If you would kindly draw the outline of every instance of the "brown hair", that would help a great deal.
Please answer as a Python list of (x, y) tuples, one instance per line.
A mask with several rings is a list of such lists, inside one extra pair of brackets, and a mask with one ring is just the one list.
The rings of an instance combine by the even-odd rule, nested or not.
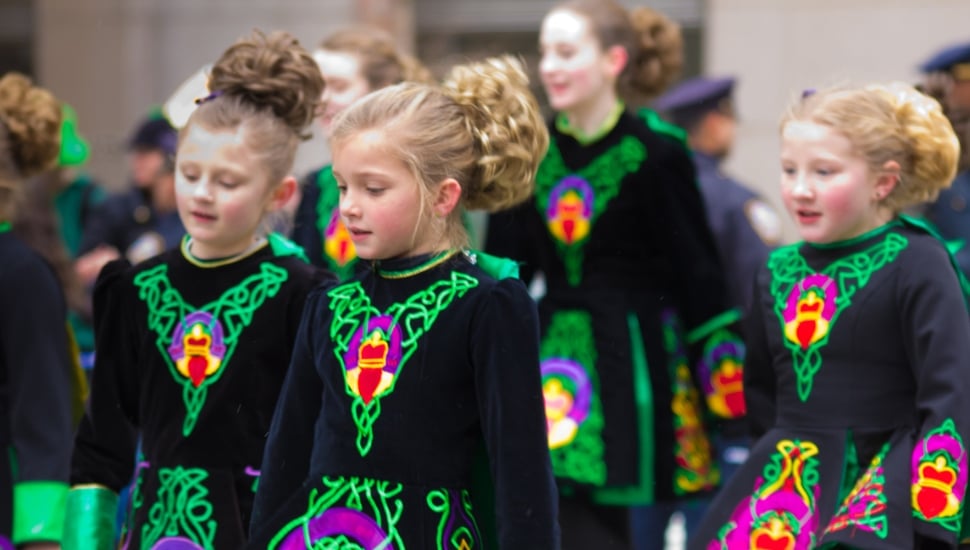
[(387, 86), (403, 82), (413, 82), (432, 83), (433, 79), (431, 72), (415, 58), (399, 51), (390, 35), (379, 29), (365, 26), (355, 26), (341, 29), (333, 33), (319, 43), (319, 49), (353, 55), (360, 60), (360, 72), (368, 84), (370, 92)]
[(0, 221), (11, 221), (16, 210), (15, 204), (22, 191), (24, 180), (54, 166), (59, 154), (62, 111), (60, 102), (47, 90), (34, 86), (29, 78), (19, 73), (11, 72), (0, 78)]
[[(439, 183), (450, 177), (458, 181), (462, 189), (462, 206), (468, 209), (499, 210), (522, 202), (531, 195), (538, 165), (548, 145), (548, 134), (535, 99), (529, 90), (527, 77), (520, 63), (514, 58), (504, 56), (453, 68), (441, 87), (415, 83), (402, 83), (369, 94), (338, 115), (333, 125), (332, 142), (336, 146), (363, 131), (379, 128), (388, 137), (387, 142), (397, 156), (409, 167), (427, 200)], [(460, 220), (460, 209), (456, 207), (446, 221), (445, 237), (454, 247), (467, 245), (467, 236)]]
[(271, 181), (275, 183), (283, 180), (291, 171), (299, 141), (310, 138), (307, 128), (315, 117), (324, 83), (313, 57), (290, 34), (280, 31), (267, 35), (258, 30), (229, 47), (215, 63), (210, 72), (208, 86), (212, 94), (193, 112), (181, 134), (186, 135), (191, 124), (200, 124), (211, 130), (225, 130), (244, 129), (245, 142), (269, 169)]
[(898, 183), (882, 203), (895, 212), (913, 205), (935, 199), (941, 189), (948, 187), (956, 173), (959, 153), (959, 142), (939, 103), (906, 83), (885, 84), (876, 84), (853, 88), (840, 87), (823, 90), (793, 102), (782, 118), (781, 128), (793, 121), (807, 121), (831, 127), (848, 138), (854, 149), (867, 163), (872, 171), (882, 171), (886, 161), (896, 161), (900, 167)]
[(567, 10), (586, 18), (590, 22), (592, 32), (604, 50), (614, 46), (621, 46), (627, 51), (629, 59), (617, 82), (617, 94), (630, 104), (642, 104), (659, 95), (679, 76), (683, 65), (683, 39), (679, 25), (661, 13), (646, 7), (639, 7), (629, 11), (615, 0), (574, 0), (558, 5), (554, 10)]

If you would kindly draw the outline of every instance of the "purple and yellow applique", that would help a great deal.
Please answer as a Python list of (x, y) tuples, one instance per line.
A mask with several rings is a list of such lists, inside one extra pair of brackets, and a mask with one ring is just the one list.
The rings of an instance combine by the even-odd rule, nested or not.
[(708, 550), (733, 550), (741, 548), (756, 550), (808, 550), (816, 546), (815, 530), (817, 526), (816, 503), (819, 495), (817, 445), (809, 441), (793, 440), (780, 440), (776, 446), (776, 451), (756, 482), (753, 494), (739, 503), (729, 520), (720, 530), (717, 538), (708, 544)]
[(958, 533), (962, 516), (962, 507), (967, 485), (967, 459), (965, 447), (952, 419), (946, 419), (942, 425), (928, 433), (914, 450), (911, 462), (912, 468), (912, 502), (914, 518), (938, 524), (948, 530)]

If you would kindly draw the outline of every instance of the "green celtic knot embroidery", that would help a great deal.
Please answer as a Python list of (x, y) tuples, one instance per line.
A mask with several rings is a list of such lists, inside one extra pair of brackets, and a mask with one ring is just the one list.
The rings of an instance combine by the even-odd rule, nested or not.
[(448, 279), (436, 281), (424, 290), (416, 293), (403, 302), (392, 304), (384, 314), (374, 307), (359, 281), (339, 286), (328, 292), (333, 317), (330, 328), (330, 335), (336, 357), (345, 370), (345, 389), (352, 398), (352, 415), (358, 430), (357, 447), (362, 457), (368, 453), (373, 442), (373, 426), (381, 412), (381, 397), (392, 392), (403, 368), (418, 346), (418, 340), (430, 329), (440, 313), (456, 299), (463, 297), (467, 291), (478, 285), (478, 279), (459, 272), (452, 272)]
[[(229, 364), (241, 334), (251, 322), (254, 314), (266, 300), (276, 295), (288, 276), (287, 270), (270, 263), (261, 263), (259, 272), (251, 275), (238, 284), (226, 290), (218, 299), (199, 308), (187, 304), (168, 278), (167, 265), (162, 264), (138, 274), (133, 281), (139, 289), (139, 297), (148, 307), (148, 328), (156, 333), (156, 345), (176, 382), (182, 384), (186, 414), (183, 424), (183, 436), (189, 436), (193, 430), (206, 400), (208, 386), (219, 380)], [(189, 377), (172, 358), (173, 351), (183, 344), (175, 334), (181, 334), (183, 338), (191, 338), (193, 334), (183, 326), (191, 315), (204, 320), (207, 327), (198, 330), (198, 337), (210, 347), (214, 342), (213, 334), (208, 334), (218, 323), (224, 348), (212, 363), (216, 368), (211, 372), (195, 372)]]
[(142, 528), (141, 550), (149, 550), (161, 537), (186, 537), (207, 550), (214, 550), (214, 540), (218, 523), (213, 518), (213, 507), (207, 498), (210, 491), (203, 485), (209, 474), (203, 469), (175, 467), (158, 469), (159, 488), (157, 500), (149, 510), (147, 522)]
[(284, 526), (270, 542), (268, 548), (272, 550), (279, 548), (302, 548), (318, 550), (406, 549), (405, 545), (397, 528), (404, 510), (404, 504), (400, 498), (403, 487), (400, 483), (366, 478), (322, 477), (323, 491), (314, 488), (310, 493), (307, 511)]
[(627, 136), (577, 173), (568, 169), (554, 138), (550, 144), (548, 151), (539, 168), (536, 178), (536, 205), (556, 245), (557, 251), (564, 265), (568, 282), (573, 286), (579, 285), (582, 278), (583, 249), (594, 224), (620, 189), (620, 184), (625, 177), (637, 171), (647, 156), (646, 147), (634, 136)]
[(868, 283), (873, 273), (895, 260), (908, 243), (906, 238), (896, 233), (889, 233), (882, 241), (866, 249), (835, 261), (819, 272), (814, 271), (800, 254), (796, 244), (776, 250), (769, 258), (768, 267), (772, 274), (770, 290), (775, 299), (775, 311), (781, 326), (784, 344), (792, 353), (793, 365), (797, 378), (797, 393), (804, 403), (811, 393), (814, 376), (822, 366), (821, 349), (827, 344), (832, 328), (842, 312), (851, 305), (854, 294)]
[(547, 417), (548, 437), (553, 468), (555, 475), (582, 483), (600, 486), (606, 482), (607, 472), (604, 458), (605, 446), (602, 436), (604, 424), (599, 381), (595, 368), (597, 355), (590, 313), (579, 310), (565, 310), (554, 313), (542, 341), (540, 350), (542, 383)]

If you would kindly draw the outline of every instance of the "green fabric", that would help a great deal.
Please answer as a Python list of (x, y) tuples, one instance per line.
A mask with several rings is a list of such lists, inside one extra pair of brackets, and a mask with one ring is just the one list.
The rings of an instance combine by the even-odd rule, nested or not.
[(76, 257), (81, 244), (83, 232), (84, 216), (92, 214), (94, 207), (106, 197), (105, 192), (99, 187), (87, 176), (82, 174), (73, 180), (70, 184), (57, 194), (54, 200), (54, 206), (60, 225), (61, 236), (71, 258)]
[(62, 543), (62, 550), (109, 550), (113, 548), (118, 495), (105, 487), (97, 486), (73, 487), (67, 494), (65, 512), (64, 535)]
[(496, 279), (519, 278), (519, 265), (514, 261), (506, 258), (490, 255), (480, 251), (471, 251), (470, 255), (474, 258), (475, 264), (488, 274)]
[[(970, 308), (970, 283), (960, 268), (954, 255), (963, 247), (964, 241), (949, 241), (945, 240), (933, 225), (925, 219), (921, 219), (906, 215), (900, 215), (899, 218), (904, 224), (921, 230), (931, 235), (942, 243), (947, 251), (952, 265), (954, 269), (962, 289), (965, 300)], [(966, 516), (970, 519), (970, 513)]]
[(685, 148), (689, 150), (688, 137), (686, 130), (661, 118), (656, 112), (648, 108), (641, 108), (638, 112), (639, 118), (645, 122), (649, 128), (658, 133), (672, 138), (682, 144)]
[(14, 487), (13, 542), (19, 544), (30, 542), (60, 542), (64, 530), (65, 510), (64, 506), (68, 488), (65, 483), (49, 481), (31, 481), (16, 483)]
[(62, 107), (62, 120), (60, 132), (61, 140), (58, 163), (59, 166), (80, 166), (87, 162), (90, 153), (88, 144), (78, 131), (77, 126), (77, 115), (73, 108), (65, 104)]
[(303, 248), (279, 234), (274, 232), (267, 235), (268, 241), (275, 256), (279, 257), (284, 256), (296, 256), (309, 264), (309, 260)]
[(10, 222), (3, 222), (1, 223), (0, 224), (0, 233), (2, 233), (10, 231), (12, 226)]
[(693, 344), (703, 340), (719, 329), (724, 328), (737, 321), (741, 318), (741, 312), (737, 309), (731, 309), (720, 314), (705, 322), (688, 332), (686, 336), (686, 343)]

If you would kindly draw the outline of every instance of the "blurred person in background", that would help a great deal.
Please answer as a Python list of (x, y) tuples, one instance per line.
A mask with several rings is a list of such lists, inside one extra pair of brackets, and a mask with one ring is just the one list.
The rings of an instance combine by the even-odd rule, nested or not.
[[(670, 515), (688, 501), (701, 499), (719, 484), (704, 421), (704, 402), (692, 366), (720, 345), (713, 339), (729, 335), (737, 315), (730, 309), (724, 278), (686, 146), (643, 120), (633, 107), (663, 92), (681, 69), (682, 42), (678, 26), (661, 14), (644, 7), (629, 11), (616, 1), (577, 1), (560, 4), (545, 15), (540, 32), (540, 78), (555, 116), (549, 121), (550, 147), (536, 177), (536, 193), (522, 206), (490, 217), (486, 251), (523, 262), (522, 275), (527, 284), (538, 271), (545, 276), (547, 291), (539, 302), (542, 341), (540, 355), (552, 466), (559, 482), (563, 549), (662, 548)], [(710, 380), (720, 372), (720, 361), (705, 378)], [(687, 517), (688, 532), (699, 517)], [(739, 359), (734, 374), (741, 377)]]
[(76, 267), (79, 276), (85, 285), (92, 284), (104, 263), (123, 256), (134, 264), (178, 245), (185, 231), (176, 209), (175, 197), (174, 158), (177, 141), (177, 130), (159, 113), (152, 113), (140, 123), (128, 142), (131, 188), (104, 200), (85, 224)]
[(938, 199), (922, 208), (923, 213), (949, 245), (964, 276), (970, 276), (970, 148), (968, 138), (970, 127), (970, 41), (949, 46), (937, 52), (923, 63), (920, 68), (925, 77), (923, 88), (941, 100), (946, 114), (960, 142), (961, 151), (957, 174), (950, 187), (941, 191)]
[[(391, 36), (377, 28), (361, 26), (341, 29), (323, 39), (313, 54), (325, 81), (321, 113), (318, 119), (328, 140), (333, 118), (351, 104), (370, 92), (405, 81), (430, 83), (433, 79), (430, 72), (415, 59), (399, 50)], [(310, 261), (315, 265), (327, 268), (344, 280), (352, 276), (357, 257), (350, 235), (339, 218), (337, 208), (339, 195), (331, 167), (329, 163), (307, 175), (301, 187), (302, 195), (295, 217), (292, 239), (303, 247)]]

